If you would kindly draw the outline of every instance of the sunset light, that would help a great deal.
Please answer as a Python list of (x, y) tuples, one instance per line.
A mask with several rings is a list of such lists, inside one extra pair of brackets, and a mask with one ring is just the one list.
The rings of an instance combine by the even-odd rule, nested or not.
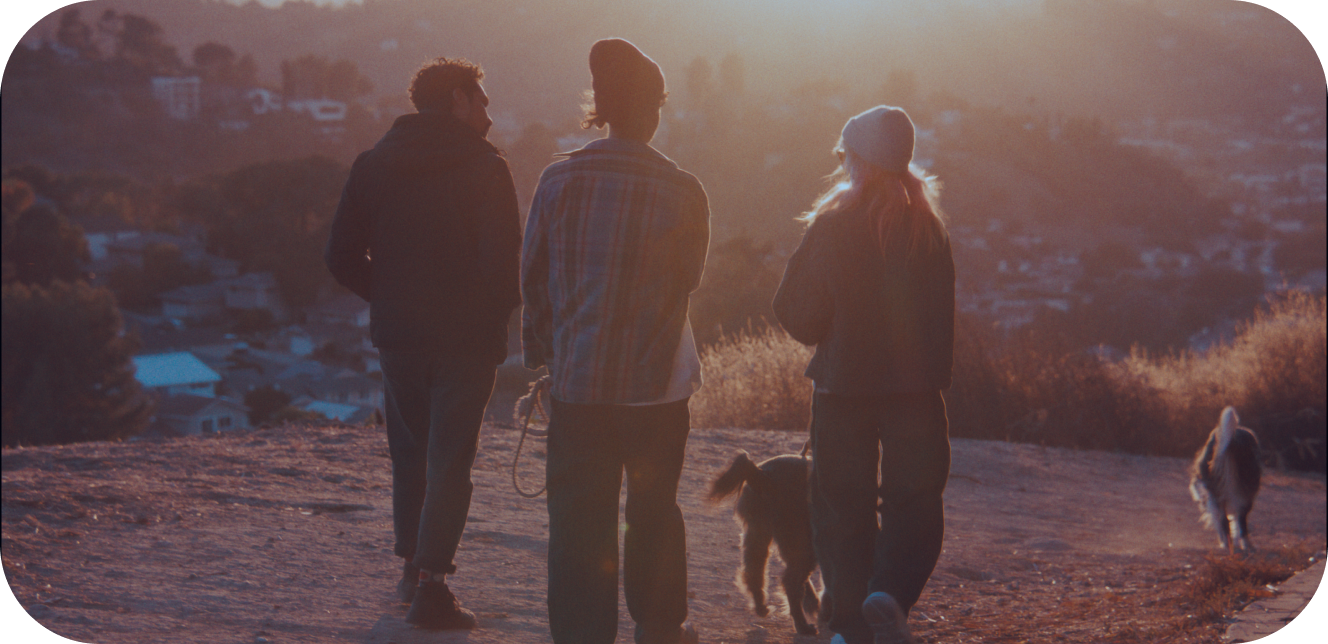
[(1328, 550), (1328, 3), (1300, 0), (37, 0), (4, 3), (0, 124), (3, 572), (14, 600), (0, 599), (0, 630), (9, 642), (612, 644), (906, 644), (1322, 642), (1328, 602), (1320, 591)]

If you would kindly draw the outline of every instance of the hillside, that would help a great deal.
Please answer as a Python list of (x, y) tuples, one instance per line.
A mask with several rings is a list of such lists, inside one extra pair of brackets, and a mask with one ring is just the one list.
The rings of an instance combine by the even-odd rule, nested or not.
[[(510, 429), (486, 424), (475, 474), (474, 501), (453, 587), (479, 617), (480, 629), (467, 636), (425, 635), (406, 626), (392, 592), (399, 567), (391, 552), (388, 458), (384, 435), (378, 427), (289, 427), (230, 433), (215, 438), (87, 444), (3, 451), (3, 556), (5, 573), (20, 602), (43, 624), (66, 637), (89, 642), (353, 642), (374, 644), (452, 641), (523, 644), (547, 641), (544, 595), (546, 516), (542, 500), (524, 500), (513, 492), (509, 469), (517, 435)], [(948, 532), (938, 569), (915, 612), (916, 628), (923, 642), (1216, 642), (1224, 624), (1183, 628), (1165, 639), (1159, 635), (1185, 621), (1184, 591), (1198, 582), (1216, 542), (1197, 522), (1197, 511), (1186, 493), (1186, 461), (955, 439), (952, 474), (946, 496)], [(803, 437), (793, 433), (694, 429), (680, 494), (689, 534), (691, 614), (707, 642), (795, 642), (788, 617), (755, 618), (731, 581), (739, 559), (738, 532), (728, 507), (708, 507), (700, 500), (706, 483), (740, 447), (760, 458), (799, 450)], [(1255, 542), (1265, 552), (1321, 552), (1326, 533), (1324, 480), (1270, 472), (1251, 519)], [(523, 487), (539, 485), (539, 442), (523, 461)], [(624, 609), (619, 641), (631, 641)]]

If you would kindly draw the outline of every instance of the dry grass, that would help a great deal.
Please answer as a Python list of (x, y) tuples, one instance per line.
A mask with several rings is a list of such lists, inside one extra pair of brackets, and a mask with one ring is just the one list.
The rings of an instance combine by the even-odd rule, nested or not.
[[(1200, 445), (1225, 405), (1235, 405), (1244, 424), (1256, 431), (1270, 460), (1282, 467), (1325, 470), (1325, 388), (1328, 348), (1325, 343), (1325, 297), (1293, 292), (1270, 303), (1242, 326), (1233, 342), (1199, 353), (1150, 356), (1139, 350), (1124, 361), (1112, 362), (1071, 346), (1063, 339), (1037, 330), (1009, 335), (961, 315), (956, 335), (954, 383), (946, 396), (953, 436), (1186, 457)], [(775, 328), (728, 337), (704, 351), (702, 362), (706, 385), (693, 400), (693, 419), (697, 426), (802, 430), (807, 424), (812, 383), (801, 375), (813, 352)]]
[(799, 343), (781, 331), (768, 328), (761, 331), (748, 331), (724, 338), (704, 350), (700, 358), (705, 386), (692, 398), (690, 406), (693, 426), (716, 428), (806, 429), (809, 420), (812, 383), (803, 374), (814, 350)]
[(1122, 363), (1123, 377), (1136, 379), (1156, 390), (1168, 413), (1168, 424), (1190, 430), (1189, 441), (1195, 442), (1214, 425), (1221, 409), (1228, 404), (1236, 407), (1244, 424), (1256, 430), (1267, 454), (1282, 465), (1323, 469), (1326, 387), (1328, 380), (1328, 343), (1324, 340), (1328, 321), (1325, 315), (1325, 297), (1293, 292), (1271, 302), (1238, 330), (1237, 336), (1230, 344), (1218, 346), (1202, 354), (1186, 353), (1156, 358), (1139, 351)]

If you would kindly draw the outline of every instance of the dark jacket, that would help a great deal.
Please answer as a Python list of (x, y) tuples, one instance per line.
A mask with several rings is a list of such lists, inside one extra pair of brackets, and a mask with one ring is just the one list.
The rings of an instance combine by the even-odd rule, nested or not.
[(862, 395), (934, 391), (950, 387), (953, 350), (955, 272), (948, 239), (935, 251), (906, 266), (902, 250), (881, 253), (873, 231), (864, 213), (845, 212), (822, 215), (810, 227), (790, 260), (773, 304), (775, 315), (787, 332), (801, 343), (817, 347), (805, 374), (814, 380), (818, 391), (846, 395)]
[(353, 165), (337, 210), (325, 254), (326, 264), (337, 281), (371, 303), (371, 340), (383, 351), (433, 351), (492, 360), (495, 365), (506, 358), (507, 321), (520, 300), (518, 279), (521, 238), (518, 206), (510, 171), (497, 150), (473, 129), (449, 115), (435, 112), (401, 115), (374, 148), (359, 155)]

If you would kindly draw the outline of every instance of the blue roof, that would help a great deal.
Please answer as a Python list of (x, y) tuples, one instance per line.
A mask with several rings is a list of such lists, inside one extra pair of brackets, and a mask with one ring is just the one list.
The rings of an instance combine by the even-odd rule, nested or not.
[(355, 405), (328, 402), (324, 401), (312, 401), (302, 406), (305, 410), (322, 414), (332, 420), (337, 420), (343, 422), (347, 422), (364, 412), (365, 408)]
[(191, 353), (187, 352), (174, 352), (170, 353), (136, 356), (132, 358), (136, 368), (135, 378), (145, 387), (159, 387), (220, 382), (223, 378)]

